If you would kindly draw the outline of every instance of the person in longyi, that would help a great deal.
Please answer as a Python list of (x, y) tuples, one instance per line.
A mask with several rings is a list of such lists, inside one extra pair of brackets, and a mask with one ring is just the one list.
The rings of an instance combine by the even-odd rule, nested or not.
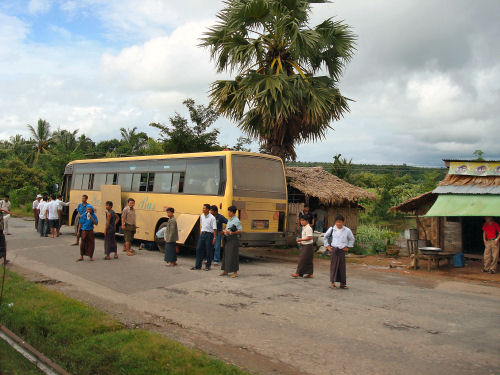
[(105, 205), (106, 211), (106, 217), (105, 236), (104, 240), (105, 260), (110, 260), (110, 254), (114, 252), (114, 259), (118, 259), (117, 248), (117, 244), (115, 235), (116, 231), (116, 224), (119, 220), (118, 216), (113, 209), (113, 201), (107, 201)]
[(173, 266), (177, 266), (177, 260), (176, 243), (179, 239), (178, 232), (177, 222), (174, 216), (175, 211), (173, 207), (169, 207), (166, 209), (167, 215), (169, 219), (166, 225), (164, 234), (165, 246), (165, 255), (164, 259), (167, 267)]
[(328, 229), (325, 235), (325, 244), (330, 252), (331, 253), (330, 276), (331, 288), (336, 289), (335, 282), (340, 282), (340, 288), (347, 289), (346, 280), (346, 270), (345, 253), (354, 246), (355, 239), (351, 230), (344, 225), (345, 220), (342, 215), (338, 215), (335, 221), (335, 225)]
[(299, 260), (296, 272), (290, 276), (296, 278), (300, 277), (309, 278), (313, 278), (313, 260), (314, 254), (313, 241), (313, 230), (308, 221), (306, 217), (301, 217), (300, 222), (302, 229), (301, 234), (302, 238), (297, 239), (297, 242), (300, 246), (300, 253)]
[(81, 228), (80, 231), (80, 258), (77, 259), (77, 261), (84, 261), (84, 256), (88, 256), (90, 261), (93, 261), (93, 255), (95, 248), (95, 244), (94, 225), (98, 225), (98, 220), (96, 215), (95, 215), (93, 207), (87, 204), (86, 212), (80, 219)]
[(224, 231), (224, 253), (221, 264), (221, 270), (223, 271), (219, 276), (225, 276), (231, 273), (233, 273), (231, 277), (234, 278), (238, 277), (239, 265), (239, 236), (242, 232), (243, 228), (239, 219), (236, 215), (237, 209), (234, 205), (228, 208), (228, 214), (229, 218), (226, 225), (226, 229)]

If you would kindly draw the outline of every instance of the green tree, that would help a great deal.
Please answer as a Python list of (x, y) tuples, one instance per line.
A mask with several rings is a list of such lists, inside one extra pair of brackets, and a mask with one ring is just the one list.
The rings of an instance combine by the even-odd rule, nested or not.
[(473, 154), (476, 158), (477, 161), (484, 161), (485, 159), (483, 158), (484, 152), (482, 150), (478, 149), (473, 152)]
[(347, 160), (346, 158), (341, 158), (341, 154), (340, 153), (336, 155), (334, 155), (334, 161), (331, 169), (331, 173), (342, 179), (347, 180), (348, 180), (351, 175), (352, 161), (352, 159), (348, 161)]
[[(296, 160), (295, 146), (300, 143), (324, 139), (334, 120), (338, 120), (349, 110), (348, 99), (339, 93), (338, 82), (347, 62), (352, 58), (355, 48), (355, 37), (348, 26), (340, 21), (335, 21), (330, 18), (313, 27), (309, 25), (311, 3), (326, 3), (326, 0), (227, 0), (225, 8), (217, 14), (218, 22), (206, 32), (201, 45), (208, 48), (219, 72), (226, 71), (238, 73), (233, 80), (218, 80), (211, 85), (210, 94), (211, 102), (219, 113), (237, 122), (242, 130), (262, 144), (264, 150), (285, 159)], [(327, 75), (316, 75), (325, 70)]]
[(36, 130), (33, 126), (28, 124), (28, 128), (31, 133), (34, 145), (33, 168), (37, 165), (40, 154), (47, 153), (49, 149), (53, 142), (51, 133), (50, 128), (50, 124), (46, 120), (38, 119)]
[(138, 127), (134, 127), (131, 129), (120, 128), (122, 148), (124, 153), (135, 154), (139, 153), (145, 148), (147, 144), (148, 138), (147, 134), (144, 132), (137, 132)]
[(210, 106), (196, 105), (193, 99), (186, 99), (183, 103), (188, 109), (192, 123), (190, 125), (187, 119), (176, 113), (170, 120), (170, 125), (165, 125), (158, 123), (152, 123), (149, 125), (160, 130), (160, 136), (159, 140), (163, 145), (164, 152), (169, 153), (203, 152), (220, 150), (221, 148), (218, 142), (219, 131), (216, 129), (208, 130), (218, 117), (217, 112), (213, 110)]

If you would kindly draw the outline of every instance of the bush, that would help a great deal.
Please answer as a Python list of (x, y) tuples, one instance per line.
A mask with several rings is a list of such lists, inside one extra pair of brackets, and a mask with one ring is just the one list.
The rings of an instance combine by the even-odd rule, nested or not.
[(10, 198), (14, 206), (18, 207), (22, 205), (27, 205), (31, 210), (31, 205), (36, 196), (39, 192), (38, 188), (30, 185), (25, 185), (27, 186), (10, 191)]
[(385, 251), (387, 243), (393, 241), (399, 234), (391, 231), (386, 228), (379, 227), (373, 224), (369, 224), (365, 225), (361, 225), (357, 228), (356, 239), (355, 245), (353, 249), (353, 253), (366, 254), (375, 254), (381, 251)]

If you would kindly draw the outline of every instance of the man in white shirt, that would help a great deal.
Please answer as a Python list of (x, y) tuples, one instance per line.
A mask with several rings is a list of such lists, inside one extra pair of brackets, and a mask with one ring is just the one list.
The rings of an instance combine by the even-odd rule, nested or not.
[(50, 237), (55, 239), (55, 235), (59, 225), (60, 211), (60, 207), (59, 203), (56, 199), (56, 195), (54, 194), (53, 194), (49, 203), (48, 204), (47, 208), (48, 212), (48, 217), (50, 232)]
[(11, 204), (10, 199), (8, 195), (5, 195), (5, 198), (2, 200), (0, 200), (0, 209), (3, 213), (4, 228), (4, 232), (6, 235), (10, 235), (8, 224), (11, 213)]
[(32, 207), (34, 217), (35, 221), (35, 228), (38, 233), (39, 216), (38, 207), (38, 206), (42, 198), (42, 194), (38, 194), (33, 202)]
[(60, 235), (60, 229), (62, 225), (62, 222), (63, 208), (69, 206), (70, 202), (65, 202), (62, 200), (63, 198), (61, 194), (60, 193), (57, 197), (56, 201), (58, 202), (59, 208), (59, 217), (57, 229), (57, 235), (55, 236), (59, 237)]
[(209, 213), (211, 204), (204, 204), (203, 209), (203, 213), (200, 217), (200, 221), (201, 233), (197, 246), (196, 251), (196, 261), (195, 266), (190, 269), (193, 270), (201, 270), (203, 260), (206, 256), (206, 265), (205, 270), (209, 271), (210, 269), (214, 251), (214, 247), (216, 240), (217, 231), (217, 227), (216, 220), (214, 216)]
[(329, 228), (325, 235), (325, 244), (331, 254), (330, 274), (331, 288), (336, 289), (335, 282), (340, 282), (340, 288), (347, 289), (346, 280), (346, 272), (345, 253), (354, 246), (354, 242), (355, 240), (351, 230), (343, 225), (345, 220), (341, 214), (336, 217), (335, 225), (333, 227)]
[(40, 236), (43, 237), (48, 237), (48, 204), (49, 204), (47, 195), (44, 195), (41, 201), (38, 206), (39, 218), (39, 226)]

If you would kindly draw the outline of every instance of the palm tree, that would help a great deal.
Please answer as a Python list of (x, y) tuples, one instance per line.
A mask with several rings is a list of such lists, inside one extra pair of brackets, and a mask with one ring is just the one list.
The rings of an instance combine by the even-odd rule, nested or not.
[(49, 149), (53, 142), (52, 137), (50, 130), (50, 124), (45, 120), (39, 119), (37, 123), (37, 127), (36, 129), (31, 125), (28, 124), (28, 129), (30, 130), (34, 144), (34, 151), (35, 153), (33, 161), (33, 167), (35, 167), (38, 162), (39, 156), (42, 153), (47, 153)]
[[(238, 73), (234, 80), (219, 80), (213, 83), (210, 90), (211, 103), (223, 115), (238, 122), (240, 128), (252, 137), (257, 138), (267, 152), (288, 159), (296, 160), (295, 146), (302, 142), (316, 141), (324, 138), (333, 120), (339, 120), (349, 108), (347, 98), (341, 95), (337, 85), (345, 66), (354, 53), (355, 37), (347, 24), (329, 19), (314, 27), (308, 26), (312, 3), (326, 3), (326, 0), (226, 0), (226, 6), (217, 16), (219, 22), (205, 33), (201, 45), (209, 48), (213, 59), (219, 72), (226, 71)], [(319, 76), (314, 75), (324, 71), (327, 75)]]
[(132, 129), (121, 128), (120, 131), (122, 139), (121, 140), (131, 153), (135, 153), (145, 148), (147, 144), (148, 138), (147, 134), (143, 132), (137, 133), (137, 127), (133, 127)]

